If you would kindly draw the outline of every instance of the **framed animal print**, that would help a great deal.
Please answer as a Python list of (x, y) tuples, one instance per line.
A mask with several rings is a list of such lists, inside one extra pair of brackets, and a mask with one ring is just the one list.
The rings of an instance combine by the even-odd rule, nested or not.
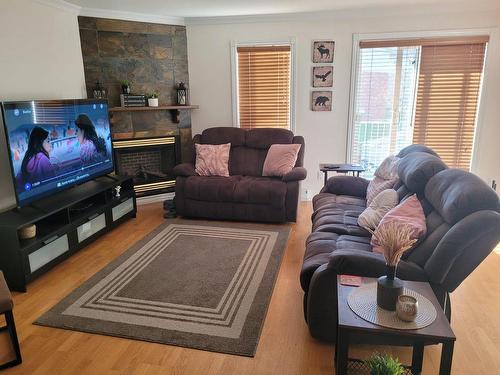
[(333, 85), (333, 66), (314, 66), (313, 69), (313, 87), (332, 87)]
[(335, 41), (313, 41), (313, 63), (332, 63), (334, 56), (334, 51)]
[(311, 102), (311, 107), (313, 111), (331, 111), (332, 107), (332, 91), (312, 91)]

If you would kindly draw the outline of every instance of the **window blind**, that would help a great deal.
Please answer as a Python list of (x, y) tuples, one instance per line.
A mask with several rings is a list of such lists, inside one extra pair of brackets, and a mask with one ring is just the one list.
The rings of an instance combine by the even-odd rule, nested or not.
[(421, 59), (418, 83), (413, 136), (413, 143), (419, 143), (424, 144), (434, 149), (448, 166), (468, 170), (470, 166), (478, 105), (486, 46), (486, 42), (443, 45), (424, 45), (421, 49)]
[(237, 47), (238, 75), (238, 100), (239, 124), (241, 128), (254, 128), (273, 127), (290, 129), (290, 94), (291, 72), (291, 55), (290, 46), (253, 46), (251, 47)]

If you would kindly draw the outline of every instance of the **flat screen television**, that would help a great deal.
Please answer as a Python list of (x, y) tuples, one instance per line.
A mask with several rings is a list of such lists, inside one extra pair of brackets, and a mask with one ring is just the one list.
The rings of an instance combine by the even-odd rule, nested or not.
[(12, 174), (18, 206), (24, 206), (40, 198), (82, 183), (113, 171), (112, 149), (107, 100), (89, 99), (87, 100), (24, 101), (2, 103), (2, 113), (10, 160)]

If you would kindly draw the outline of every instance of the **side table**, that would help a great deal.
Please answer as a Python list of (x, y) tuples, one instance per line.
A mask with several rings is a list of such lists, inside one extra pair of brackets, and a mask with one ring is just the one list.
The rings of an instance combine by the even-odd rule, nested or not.
[(334, 172), (348, 174), (346, 173), (352, 172), (352, 174), (358, 177), (360, 173), (366, 171), (362, 166), (354, 164), (334, 164), (322, 163), (318, 166), (320, 167), (320, 171), (324, 173), (324, 185), (326, 185), (328, 178), (328, 172)]
[[(405, 281), (405, 287), (415, 291), (430, 300), (436, 309), (437, 316), (434, 322), (426, 327), (414, 330), (401, 330), (384, 327), (369, 322), (356, 315), (350, 308), (347, 301), (347, 297), (356, 287), (340, 285), (340, 276), (337, 281), (338, 301), (338, 322), (336, 352), (336, 375), (347, 375), (349, 361), (357, 361), (348, 359), (348, 350), (351, 339), (355, 336), (357, 343), (366, 338), (379, 338), (384, 341), (384, 345), (397, 345), (403, 343), (413, 345), (413, 351), (411, 369), (412, 375), (421, 374), (424, 350), (424, 345), (443, 343), (442, 348), (439, 375), (450, 375), (454, 345), (456, 339), (447, 319), (430, 286), (427, 282), (421, 282)], [(363, 278), (363, 282), (373, 281), (376, 279)]]

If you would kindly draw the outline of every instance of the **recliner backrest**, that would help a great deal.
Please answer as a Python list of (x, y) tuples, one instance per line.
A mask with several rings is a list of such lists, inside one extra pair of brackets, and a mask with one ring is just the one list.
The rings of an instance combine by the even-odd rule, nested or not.
[(400, 181), (397, 187), (395, 187), (401, 200), (408, 196), (416, 193), (422, 199), (424, 189), (428, 181), (437, 173), (447, 168), (446, 164), (439, 158), (430, 153), (417, 151), (410, 153), (400, 159), (398, 166), (398, 176)]
[(264, 162), (267, 155), (268, 150), (272, 144), (286, 144), (297, 143), (302, 144), (297, 161), (296, 166), (302, 166), (304, 150), (303, 149), (303, 138), (296, 136), (289, 130), (276, 128), (265, 128), (248, 130), (232, 127), (215, 127), (204, 130), (200, 137), (195, 137), (201, 144), (218, 144), (231, 143), (229, 166), (230, 175), (261, 176)]
[[(471, 221), (470, 217), (482, 217), (486, 211), (497, 210), (498, 204), (498, 196), (486, 183), (472, 173), (457, 169), (445, 169), (433, 176), (425, 186), (424, 195), (421, 200), (426, 216), (427, 232), (426, 236), (418, 246), (407, 255), (406, 259), (418, 264), (431, 273), (435, 273), (437, 268), (441, 272), (447, 267), (451, 267), (452, 259), (448, 259), (450, 264), (438, 264), (434, 257), (435, 253), (444, 242), (456, 241), (457, 252), (467, 238), (472, 238), (478, 230), (471, 228), (465, 229)], [(461, 230), (456, 228), (464, 228), (464, 232), (460, 235)], [(471, 263), (470, 273), (474, 268)], [(440, 256), (439, 263), (444, 262)]]

